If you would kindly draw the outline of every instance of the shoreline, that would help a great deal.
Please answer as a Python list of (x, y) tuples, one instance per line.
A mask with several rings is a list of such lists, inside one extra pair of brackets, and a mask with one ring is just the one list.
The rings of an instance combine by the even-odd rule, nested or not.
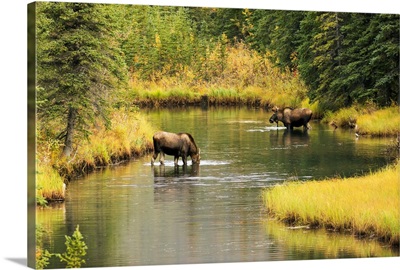
[(304, 182), (296, 181), (290, 181), (267, 189), (262, 192), (263, 202), (269, 218), (273, 218), (290, 226), (306, 226), (311, 229), (324, 229), (328, 231), (350, 234), (362, 239), (369, 238), (374, 238), (393, 247), (398, 247), (400, 236), (399, 207), (396, 203), (399, 199), (398, 177), (400, 169), (400, 162), (396, 160), (395, 164), (389, 165), (375, 172), (362, 176), (346, 178), (332, 178), (318, 181), (314, 180)]

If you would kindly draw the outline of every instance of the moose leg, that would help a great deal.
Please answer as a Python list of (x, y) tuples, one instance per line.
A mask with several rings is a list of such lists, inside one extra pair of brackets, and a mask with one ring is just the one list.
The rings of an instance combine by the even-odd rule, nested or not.
[(151, 159), (151, 164), (152, 166), (157, 158), (158, 154), (158, 153), (159, 152), (154, 151), (153, 155)]
[(182, 155), (182, 159), (184, 167), (186, 164), (187, 166), (187, 156), (186, 155)]
[(178, 164), (179, 156), (174, 156), (174, 165), (177, 166)]
[(164, 162), (165, 156), (164, 152), (161, 152), (160, 155), (160, 164), (164, 165)]

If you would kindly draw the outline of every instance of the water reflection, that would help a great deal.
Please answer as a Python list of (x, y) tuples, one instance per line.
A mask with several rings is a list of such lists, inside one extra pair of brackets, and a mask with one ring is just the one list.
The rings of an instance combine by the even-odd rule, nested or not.
[(277, 130), (273, 132), (270, 132), (270, 140), (272, 147), (277, 146), (282, 146), (286, 148), (291, 146), (298, 147), (304, 146), (308, 146), (310, 139), (309, 132), (308, 130), (296, 129), (291, 131), (286, 129), (284, 130)]
[(399, 251), (395, 249), (386, 248), (380, 243), (374, 240), (368, 239), (357, 239), (356, 237), (330, 232), (324, 229), (318, 230), (301, 228), (297, 229), (282, 226), (282, 224), (274, 220), (264, 220), (264, 225), (266, 233), (270, 236), (275, 246), (279, 249), (287, 251), (280, 256), (283, 261), (291, 258), (287, 254), (296, 254), (298, 259), (323, 259), (346, 258), (359, 258), (378, 257), (399, 256)]

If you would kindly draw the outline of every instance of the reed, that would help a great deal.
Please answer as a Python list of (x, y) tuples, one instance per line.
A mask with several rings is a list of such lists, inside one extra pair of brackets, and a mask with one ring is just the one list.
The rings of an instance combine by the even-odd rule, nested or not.
[(374, 236), (394, 246), (399, 246), (400, 230), (400, 215), (399, 206), (400, 194), (398, 177), (400, 172), (400, 163), (395, 164), (364, 176), (341, 179), (337, 178), (323, 181), (288, 182), (263, 191), (263, 200), (269, 214), (282, 221), (293, 224), (304, 224), (316, 227), (322, 227), (339, 231), (351, 231), (354, 235), (365, 236)]
[(78, 158), (78, 162), (87, 164), (89, 166), (104, 166), (124, 160), (133, 156), (138, 155), (152, 147), (152, 141), (151, 139), (155, 129), (145, 120), (144, 116), (137, 113), (120, 110), (111, 114), (111, 129), (107, 129), (104, 127), (93, 128), (88, 141), (82, 141), (77, 150), (80, 154)]

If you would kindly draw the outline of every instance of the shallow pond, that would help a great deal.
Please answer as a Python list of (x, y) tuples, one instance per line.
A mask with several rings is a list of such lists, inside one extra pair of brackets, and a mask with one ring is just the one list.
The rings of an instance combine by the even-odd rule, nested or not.
[[(167, 109), (144, 111), (154, 125), (171, 132), (190, 132), (201, 149), (201, 164), (193, 167), (190, 160), (187, 167), (173, 165), (173, 157), (166, 156), (166, 163), (162, 167), (158, 161), (151, 167), (149, 156), (115, 167), (107, 168), (71, 182), (68, 187), (66, 202), (44, 209), (38, 209), (37, 222), (50, 232), (44, 243), (51, 252), (64, 252), (65, 235), (71, 235), (78, 224), (88, 247), (85, 267), (221, 262), (257, 261), (398, 256), (399, 252), (372, 240), (357, 240), (352, 236), (333, 234), (325, 231), (303, 230), (293, 230), (269, 219), (263, 208), (260, 195), (263, 188), (288, 179), (322, 179), (334, 176), (349, 176), (362, 174), (378, 169), (387, 163), (386, 148), (391, 139), (356, 138), (351, 131), (336, 130), (312, 121), (312, 129), (306, 132), (301, 129), (288, 132), (282, 128), (268, 123), (270, 113), (257, 109), (235, 108), (212, 108), (205, 110), (197, 108), (171, 110)], [(52, 260), (51, 267), (63, 267), (57, 260)]]

